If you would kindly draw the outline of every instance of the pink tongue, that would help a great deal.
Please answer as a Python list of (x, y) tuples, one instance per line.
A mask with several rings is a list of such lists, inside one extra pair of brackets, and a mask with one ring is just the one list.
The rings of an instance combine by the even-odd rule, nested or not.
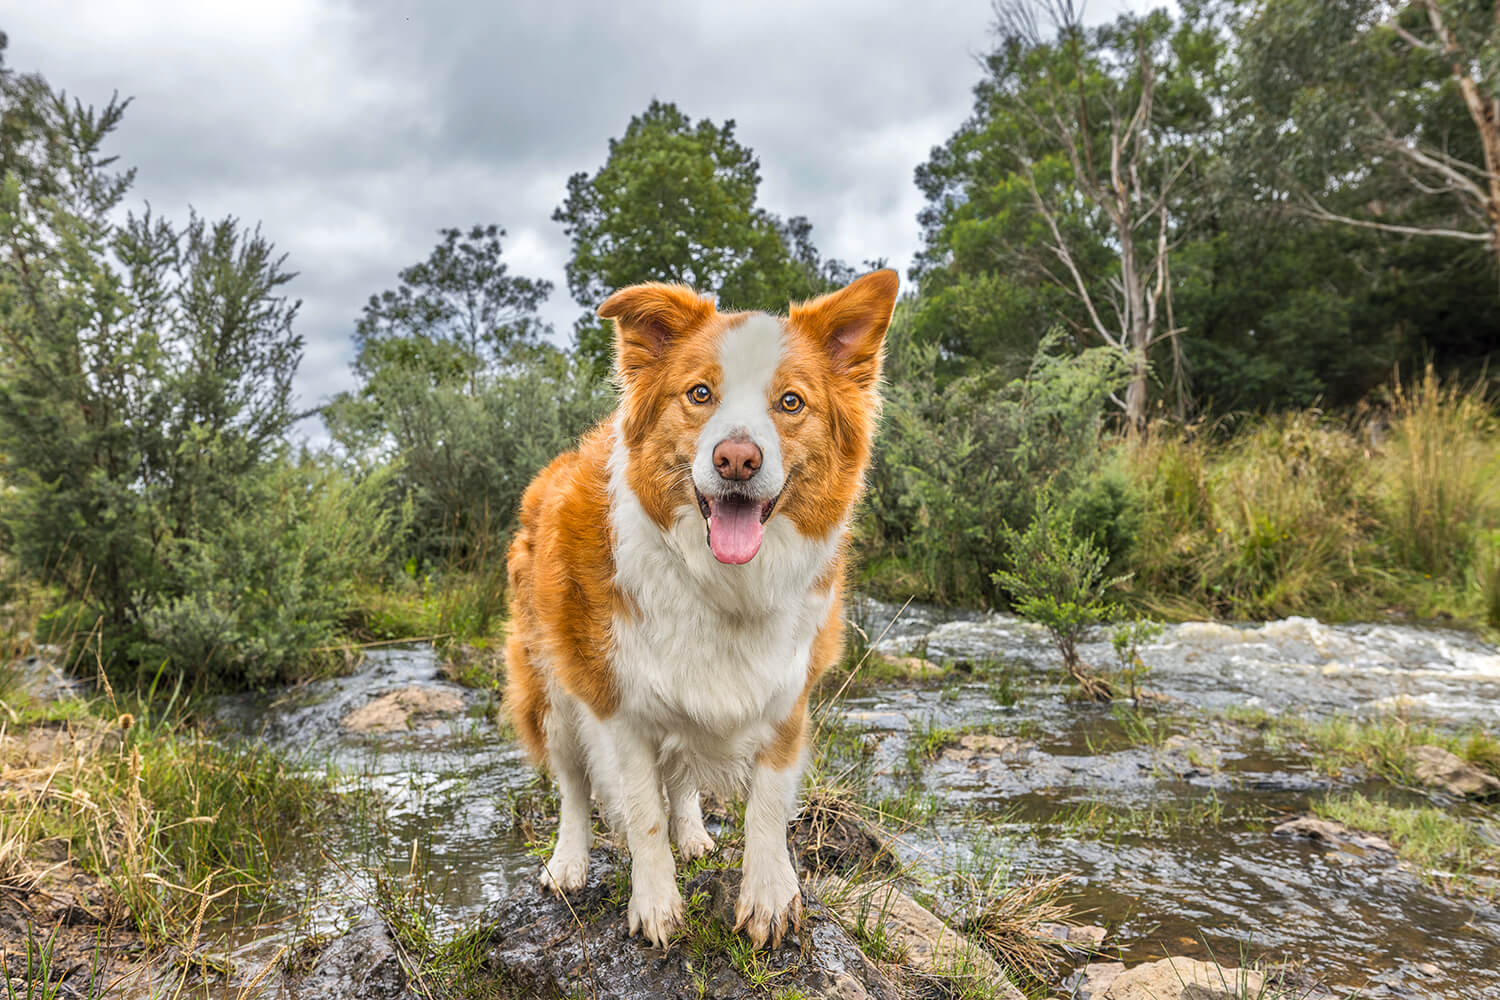
[(762, 541), (763, 526), (760, 520), (760, 504), (751, 502), (718, 501), (712, 505), (709, 523), (709, 542), (712, 553), (719, 562), (729, 564), (743, 564), (749, 562), (757, 553)]

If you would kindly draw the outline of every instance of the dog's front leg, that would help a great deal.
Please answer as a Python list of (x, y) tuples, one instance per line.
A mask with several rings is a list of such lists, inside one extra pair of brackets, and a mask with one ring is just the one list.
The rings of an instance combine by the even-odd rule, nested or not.
[(746, 806), (745, 823), (745, 847), (742, 883), (736, 907), (736, 930), (744, 929), (755, 947), (760, 948), (769, 940), (777, 948), (787, 928), (801, 928), (801, 895), (796, 873), (790, 861), (787, 842), (787, 827), (800, 781), (801, 761), (796, 761), (779, 770), (762, 758), (755, 766)]
[(632, 731), (629, 725), (621, 723), (611, 727), (621, 782), (621, 798), (631, 859), (632, 891), (628, 906), (629, 933), (641, 932), (652, 944), (665, 948), (671, 935), (681, 926), (684, 912), (683, 900), (675, 882), (675, 867), (668, 840), (667, 817), (662, 796), (655, 743)]

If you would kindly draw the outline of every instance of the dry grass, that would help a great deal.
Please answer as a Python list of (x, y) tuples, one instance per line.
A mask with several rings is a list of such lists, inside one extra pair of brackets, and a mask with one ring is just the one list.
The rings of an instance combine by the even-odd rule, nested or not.
[(1407, 386), (1398, 380), (1393, 384), (1389, 439), (1380, 466), (1387, 540), (1399, 562), (1410, 569), (1432, 575), (1453, 573), (1469, 562), (1479, 541), (1475, 534), (1476, 525), (1496, 526), (1500, 511), (1500, 450), (1496, 446), (1496, 420), (1480, 390), (1453, 383), (1442, 385), (1430, 364), (1419, 381)]
[(1471, 620), (1500, 619), (1500, 435), (1493, 410), (1479, 388), (1442, 383), (1430, 368), (1415, 383), (1392, 382), (1387, 405), (1353, 423), (1311, 409), (1262, 418), (1226, 439), (1222, 427), (1154, 427), (1152, 433), (1120, 442), (1113, 457), (1143, 495), (1145, 511), (1136, 548), (1125, 567), (1134, 570), (1133, 600), (1160, 615), (1179, 618), (1212, 616), (1251, 619), (1306, 613), (1333, 620), (1376, 617), (1392, 605), (1418, 615), (1446, 614)]
[(1059, 899), (1072, 876), (1061, 875), (1048, 878), (1030, 878), (1002, 887), (993, 879), (969, 882), (970, 907), (959, 924), (963, 932), (979, 942), (1007, 968), (1036, 981), (1049, 981), (1057, 969), (1062, 956), (1062, 947), (1056, 939), (1042, 930), (1043, 924), (1072, 925), (1073, 909)]

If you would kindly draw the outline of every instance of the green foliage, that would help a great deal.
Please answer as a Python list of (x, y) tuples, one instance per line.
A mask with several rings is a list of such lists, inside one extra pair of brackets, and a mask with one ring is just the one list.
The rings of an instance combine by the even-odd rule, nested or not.
[(1259, 617), (1303, 613), (1314, 607), (1340, 618), (1368, 599), (1376, 582), (1365, 571), (1375, 504), (1369, 461), (1355, 437), (1316, 410), (1272, 417), (1219, 444), (1205, 431), (1190, 437), (1159, 427), (1150, 440), (1123, 445), (1119, 460), (1130, 470), (1145, 498), (1146, 510), (1133, 563), (1136, 590), (1146, 604), (1167, 614)]
[(964, 375), (942, 384), (938, 351), (909, 342), (909, 313), (900, 312), (891, 336), (892, 377), (862, 526), (875, 583), (942, 602), (995, 605), (1005, 599), (991, 576), (1007, 559), (1010, 525), (1024, 525), (1032, 519), (1036, 484), (1045, 481), (1085, 532), (1097, 538), (1112, 558), (1125, 554), (1135, 531), (1138, 503), (1121, 475), (1101, 475), (1100, 429), (1106, 401), (1129, 377), (1119, 352), (1101, 347), (1073, 355), (1063, 350), (1063, 337), (1055, 332), (1044, 339), (1024, 377), (1005, 382), (995, 373)]
[(263, 686), (292, 676), (332, 650), (343, 618), (355, 601), (355, 580), (386, 561), (400, 533), (397, 514), (385, 502), (393, 472), (387, 468), (357, 483), (337, 470), (306, 462), (299, 466), (283, 465), (240, 479), (241, 513), (210, 534), (180, 542), (171, 561), (180, 581), (180, 595), (167, 599), (143, 615), (144, 640), (131, 658), (147, 670), (164, 661), (218, 686)]
[(1149, 676), (1152, 668), (1142, 660), (1139, 651), (1141, 646), (1151, 643), (1163, 633), (1163, 625), (1137, 617), (1115, 627), (1111, 633), (1111, 641), (1119, 665), (1116, 675), (1125, 681), (1127, 695), (1139, 705), (1143, 683)]
[[(500, 229), (475, 226), (467, 235), (449, 228), (426, 260), (400, 271), (398, 287), (371, 297), (356, 328), (358, 390), (338, 395), (322, 413), (333, 439), (360, 468), (393, 467), (388, 500), (392, 509), (410, 509), (401, 556), (415, 559), (422, 576), (474, 577), (477, 554), (498, 555), (529, 479), (601, 415), (612, 399), (607, 387), (574, 360), (538, 339), (543, 326), (534, 311), (550, 290), (550, 284), (510, 274), (501, 254)], [(478, 567), (479, 577), (495, 577), (495, 565)], [(484, 632), (493, 608), (481, 607)]]
[(498, 552), (497, 540), (508, 534), (524, 490), (537, 471), (574, 444), (578, 435), (602, 415), (612, 401), (609, 387), (553, 349), (538, 346), (498, 370), (478, 373), (460, 383), (434, 383), (425, 372), (391, 364), (373, 372), (360, 393), (341, 395), (324, 412), (333, 439), (362, 465), (376, 467), (388, 462), (394, 466), (390, 503), (411, 505), (411, 516), (402, 554), (416, 558), (423, 572), (439, 569), (460, 573), (479, 550)]
[[(181, 229), (150, 215), (117, 214), (133, 175), (110, 173), (101, 147), (121, 119), (125, 105), (114, 101), (99, 111), (63, 99), (36, 76), (0, 75), (4, 177), (0, 189), (0, 473), (10, 487), (0, 499), (8, 544), (24, 571), (60, 588), (79, 628), (100, 628), (99, 648), (109, 668), (159, 667), (158, 655), (186, 677), (235, 683), (282, 673), (330, 635), (341, 582), (358, 560), (345, 535), (309, 536), (362, 511), (325, 509), (348, 490), (305, 497), (285, 479), (285, 437), (293, 419), (291, 383), (303, 346), (292, 327), (298, 306), (283, 294), (291, 276), (268, 239), (230, 218), (211, 224), (195, 216)], [(319, 519), (292, 526), (276, 505), (293, 518), (319, 511)], [(244, 648), (214, 654), (228, 640)]]
[(783, 311), (789, 301), (806, 298), (845, 282), (853, 273), (836, 261), (822, 261), (811, 242), (811, 225), (802, 216), (783, 221), (755, 204), (761, 175), (753, 151), (736, 141), (734, 122), (692, 121), (674, 105), (653, 100), (645, 112), (632, 118), (621, 138), (610, 140), (608, 159), (594, 175), (580, 172), (569, 178), (567, 199), (553, 214), (573, 243), (567, 270), (570, 293), (587, 311), (575, 326), (580, 357), (598, 374), (607, 371), (611, 348), (607, 327), (592, 312), (614, 289), (648, 280), (680, 282), (718, 295), (721, 301), (737, 308)]
[(501, 258), (504, 230), (493, 224), (473, 226), (466, 234), (457, 229), (445, 229), (428, 259), (400, 271), (398, 287), (371, 297), (357, 323), (354, 340), (357, 352), (355, 370), (367, 381), (388, 368), (421, 373), (436, 384), (467, 383), (469, 394), (478, 394), (478, 375), (508, 362), (519, 347), (535, 346), (547, 329), (535, 312), (553, 289), (550, 282), (512, 275)]
[(1111, 619), (1119, 610), (1107, 597), (1125, 578), (1106, 575), (1108, 555), (1097, 547), (1092, 537), (1078, 533), (1072, 513), (1063, 512), (1045, 491), (1038, 492), (1033, 515), (1025, 530), (1019, 532), (1007, 525), (1001, 529), (1006, 542), (1008, 568), (995, 571), (993, 580), (1010, 594), (1017, 613), (1047, 628), (1068, 672), (1078, 679), (1089, 696), (1107, 696), (1108, 689), (1089, 679), (1076, 649), (1086, 631)]
[(1390, 440), (1387, 444), (1382, 518), (1387, 527), (1385, 543), (1400, 566), (1432, 575), (1459, 575), (1474, 555), (1479, 540), (1474, 525), (1500, 521), (1500, 427), (1481, 393), (1452, 382), (1443, 386), (1430, 364), (1419, 381), (1408, 387), (1394, 382)]

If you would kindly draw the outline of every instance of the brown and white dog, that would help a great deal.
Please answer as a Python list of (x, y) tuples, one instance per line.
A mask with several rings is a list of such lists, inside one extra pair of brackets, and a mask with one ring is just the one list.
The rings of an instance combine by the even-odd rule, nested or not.
[(629, 927), (663, 948), (684, 917), (667, 831), (685, 860), (714, 849), (700, 812), (699, 789), (747, 796), (742, 886), (736, 908), (737, 924), (758, 948), (801, 922), (800, 890), (785, 840), (806, 756), (808, 692), (840, 652), (845, 533), (867, 468), (877, 413), (883, 342), (897, 296), (896, 272), (881, 269), (778, 317), (762, 313), (727, 313), (686, 287), (652, 283), (619, 290), (598, 311), (616, 323), (616, 368), (622, 393), (618, 410), (540, 473), (524, 495), (520, 530), (509, 552), (512, 624), (507, 650), (509, 712), (532, 758), (554, 774), (562, 797), (556, 846), (540, 879), (560, 895), (584, 886), (591, 843), (591, 794), (614, 826), (624, 830), (632, 860)]

